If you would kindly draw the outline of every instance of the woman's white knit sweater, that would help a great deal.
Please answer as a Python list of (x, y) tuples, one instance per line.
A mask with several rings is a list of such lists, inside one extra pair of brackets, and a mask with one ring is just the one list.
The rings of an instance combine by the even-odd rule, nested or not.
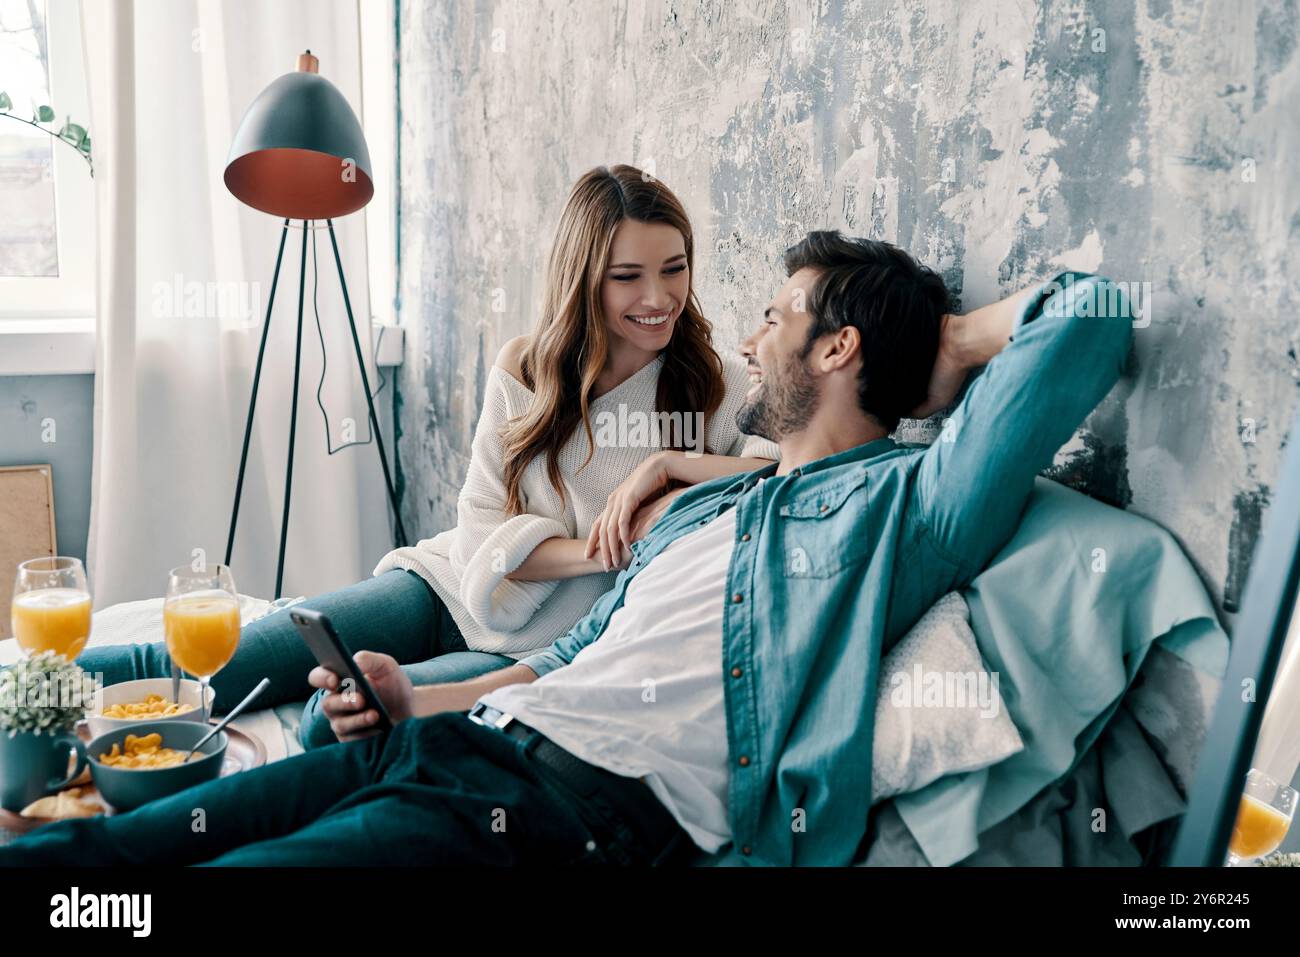
[[(471, 649), (521, 657), (550, 644), (570, 630), (614, 583), (616, 572), (590, 574), (570, 579), (541, 582), (511, 580), (507, 578), (542, 541), (554, 537), (585, 539), (614, 489), (659, 448), (646, 436), (645, 423), (657, 422), (656, 397), (661, 356), (589, 405), (596, 447), (590, 462), (579, 471), (589, 448), (585, 432), (580, 426), (560, 453), (559, 463), (565, 492), (563, 503), (548, 478), (544, 455), (528, 463), (520, 487), (525, 514), (507, 515), (501, 427), (526, 411), (534, 394), (507, 372), (494, 365), (489, 372), (482, 412), (476, 428), (468, 474), (458, 500), (458, 526), (383, 556), (373, 575), (399, 568), (416, 571), (444, 601)], [(704, 428), (706, 448), (716, 454), (777, 459), (777, 447), (767, 440), (742, 434), (735, 419), (750, 383), (742, 360), (724, 355), (725, 398)], [(688, 446), (700, 438), (687, 431)]]

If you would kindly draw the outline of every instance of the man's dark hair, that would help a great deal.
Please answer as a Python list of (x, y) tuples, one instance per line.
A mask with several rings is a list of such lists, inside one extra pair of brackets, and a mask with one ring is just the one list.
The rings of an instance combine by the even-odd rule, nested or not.
[(891, 432), (902, 417), (924, 401), (939, 342), (942, 316), (952, 310), (950, 298), (940, 277), (899, 248), (885, 242), (844, 236), (837, 231), (816, 231), (786, 251), (783, 259), (788, 276), (803, 268), (817, 269), (820, 274), (805, 303), (812, 321), (803, 353), (806, 357), (818, 337), (851, 325), (860, 332), (862, 365), (859, 375), (859, 407)]

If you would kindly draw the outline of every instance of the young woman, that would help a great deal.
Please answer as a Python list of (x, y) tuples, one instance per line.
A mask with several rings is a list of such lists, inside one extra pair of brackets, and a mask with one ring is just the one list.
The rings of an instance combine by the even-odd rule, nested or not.
[[(742, 359), (717, 355), (693, 288), (694, 242), (689, 219), (671, 190), (633, 167), (591, 169), (576, 182), (565, 204), (549, 259), (541, 313), (532, 334), (507, 341), (489, 375), (455, 528), (384, 556), (371, 579), (301, 603), (329, 615), (347, 648), (383, 651), (400, 661), (415, 685), (461, 680), (502, 667), (556, 640), (584, 616), (630, 558), (629, 547), (655, 523), (679, 487), (761, 467), (778, 456), (772, 442), (740, 433), (734, 420), (750, 385)], [(258, 704), (263, 707), (308, 697), (307, 674), (316, 663), (287, 616), (278, 612), (245, 626), (235, 658), (213, 679), (216, 712), (232, 708), (264, 675), (273, 682)], [(170, 659), (162, 642), (86, 649), (78, 662), (88, 673), (102, 672), (105, 683), (170, 675)], [(308, 704), (299, 733), (305, 748), (335, 741), (316, 695)]]

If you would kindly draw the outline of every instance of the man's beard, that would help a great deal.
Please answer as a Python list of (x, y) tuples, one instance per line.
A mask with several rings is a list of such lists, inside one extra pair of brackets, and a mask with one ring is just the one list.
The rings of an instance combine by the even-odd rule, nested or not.
[(775, 442), (806, 427), (817, 407), (818, 393), (805, 356), (798, 356), (782, 363), (772, 376), (765, 375), (757, 393), (743, 404), (736, 416), (737, 426), (744, 433), (758, 436)]

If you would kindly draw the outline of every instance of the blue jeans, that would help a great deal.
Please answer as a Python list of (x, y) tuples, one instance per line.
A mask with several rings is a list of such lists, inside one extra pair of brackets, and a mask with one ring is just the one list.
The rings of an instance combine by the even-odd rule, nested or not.
[[(393, 655), (416, 686), (463, 680), (515, 663), (507, 656), (470, 651), (445, 605), (419, 575), (398, 568), (339, 590), (306, 599), (300, 606), (327, 614), (350, 653), (365, 649)], [(272, 683), (255, 704), (258, 709), (308, 699), (299, 730), (300, 743), (307, 749), (338, 742), (320, 708), (321, 693), (308, 684), (307, 675), (317, 662), (286, 613), (283, 609), (244, 626), (235, 656), (211, 681), (215, 694), (213, 711), (221, 714), (235, 706), (266, 676)], [(150, 644), (91, 647), (77, 661), (88, 674), (102, 673), (105, 685), (136, 679), (170, 677), (171, 661), (164, 642)]]

